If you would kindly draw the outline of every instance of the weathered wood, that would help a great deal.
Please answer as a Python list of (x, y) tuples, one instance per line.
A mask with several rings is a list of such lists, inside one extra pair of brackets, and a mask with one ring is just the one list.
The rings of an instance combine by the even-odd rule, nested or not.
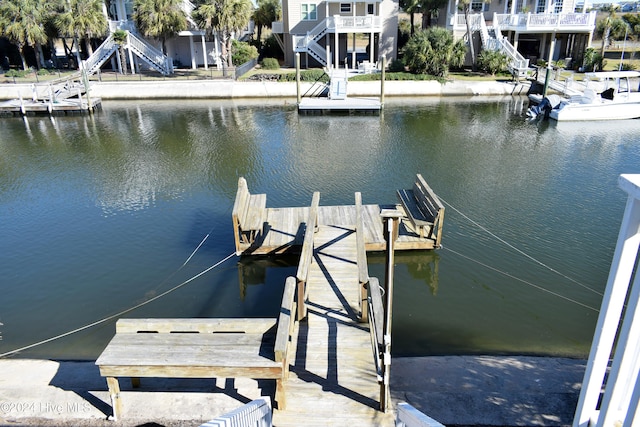
[(246, 180), (241, 176), (238, 181), (238, 187), (232, 213), (232, 218), (234, 229), (234, 237), (236, 245), (236, 251), (238, 254), (250, 247), (254, 243), (257, 236), (262, 233), (264, 222), (266, 206), (266, 194), (251, 195), (248, 189)]
[(397, 194), (407, 216), (415, 228), (417, 233), (422, 238), (426, 237), (435, 241), (435, 247), (439, 247), (442, 236), (442, 227), (444, 215), (444, 207), (437, 196), (428, 185), (421, 175), (418, 173), (412, 190), (403, 189), (397, 190)]
[(147, 318), (143, 319), (119, 319), (116, 324), (116, 333), (141, 333), (145, 332), (168, 333), (184, 332), (201, 333), (212, 333), (219, 332), (226, 333), (230, 332), (247, 333), (263, 333), (267, 331), (276, 324), (276, 319), (266, 318), (179, 318), (173, 319), (169, 318)]
[(356, 192), (355, 195), (356, 219), (356, 236), (357, 254), (358, 276), (360, 292), (360, 299), (359, 303), (360, 313), (360, 322), (367, 322), (368, 313), (367, 294), (367, 289), (369, 278), (365, 244), (365, 230), (362, 211), (362, 197), (360, 192)]
[(299, 264), (296, 275), (298, 286), (298, 320), (305, 318), (307, 312), (306, 308), (307, 290), (306, 284), (308, 279), (309, 270), (313, 259), (314, 241), (314, 235), (317, 227), (319, 202), (320, 196), (320, 192), (314, 192), (311, 205), (306, 223), (304, 238)]
[(296, 281), (294, 277), (288, 277), (286, 280), (278, 322), (275, 346), (275, 360), (278, 362), (283, 362), (285, 366), (285, 370), (289, 367), (286, 358), (290, 342), (290, 338), (293, 334), (294, 330), (296, 305), (295, 304), (295, 293)]

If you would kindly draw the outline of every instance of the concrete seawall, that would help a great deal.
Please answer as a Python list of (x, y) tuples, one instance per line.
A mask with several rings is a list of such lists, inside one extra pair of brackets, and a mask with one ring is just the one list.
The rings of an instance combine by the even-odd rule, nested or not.
[[(294, 83), (217, 80), (171, 80), (165, 81), (115, 82), (92, 82), (90, 95), (104, 100), (121, 99), (230, 99), (255, 98), (296, 98), (296, 84)], [(530, 85), (528, 81), (522, 83), (490, 81), (455, 81), (444, 83), (433, 81), (386, 81), (384, 87), (385, 97), (437, 96), (512, 95), (526, 95)], [(348, 82), (348, 96), (359, 97), (380, 97), (381, 82)], [(0, 84), (0, 99), (17, 99), (21, 96), (25, 99), (32, 99), (32, 84)], [(303, 94), (312, 87), (310, 83), (303, 83), (300, 90)]]

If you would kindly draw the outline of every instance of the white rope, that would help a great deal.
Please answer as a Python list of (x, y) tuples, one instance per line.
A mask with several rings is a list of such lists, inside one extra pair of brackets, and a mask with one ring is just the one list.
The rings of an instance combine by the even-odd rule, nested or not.
[(234, 251), (230, 255), (199, 273), (176, 286), (164, 292), (125, 310), (102, 319), (75, 329), (71, 331), (52, 337), (30, 345), (1, 354), (0, 355), (0, 359), (17, 353), (26, 350), (51, 342), (76, 333), (106, 322), (119, 317), (125, 314), (135, 310), (156, 300), (182, 287), (210, 271), (217, 267), (231, 258), (236, 255)]
[(504, 275), (508, 277), (521, 282), (537, 289), (555, 296), (583, 307), (594, 311), (599, 313), (599, 310), (575, 300), (552, 291), (515, 276), (509, 273), (503, 271), (467, 256), (460, 253), (447, 247), (442, 248), (468, 260), (476, 263), (484, 267)]
[(437, 197), (455, 211), (473, 224), (493, 237), (510, 248), (521, 254), (536, 263), (542, 266), (568, 280), (600, 296), (603, 296), (603, 293), (579, 282), (576, 280), (560, 272), (538, 260), (532, 256), (517, 248), (496, 235), (466, 215), (446, 201), (439, 196)]

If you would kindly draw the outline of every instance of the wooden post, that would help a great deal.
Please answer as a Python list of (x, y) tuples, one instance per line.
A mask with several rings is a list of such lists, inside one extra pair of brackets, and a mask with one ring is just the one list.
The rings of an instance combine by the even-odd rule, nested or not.
[(383, 338), (383, 344), (384, 348), (382, 365), (383, 375), (383, 380), (381, 387), (380, 409), (385, 412), (389, 411), (390, 407), (390, 376), (391, 354), (391, 342), (392, 320), (394, 265), (395, 264), (394, 249), (395, 241), (398, 233), (399, 221), (402, 215), (398, 210), (387, 210), (383, 209), (381, 213), (384, 223), (386, 245), (385, 290), (384, 302), (385, 304), (383, 326), (384, 333)]
[(386, 65), (386, 61), (384, 56), (382, 57), (381, 66), (381, 89), (380, 100), (381, 104), (384, 104), (384, 86), (386, 71), (385, 72)]
[(300, 53), (296, 52), (295, 56), (296, 70), (296, 85), (297, 99), (297, 103), (300, 104), (301, 100), (300, 79)]

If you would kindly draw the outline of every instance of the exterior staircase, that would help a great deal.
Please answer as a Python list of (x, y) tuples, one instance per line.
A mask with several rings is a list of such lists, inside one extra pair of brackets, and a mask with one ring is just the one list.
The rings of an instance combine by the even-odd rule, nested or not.
[(326, 19), (321, 22), (304, 36), (294, 38), (294, 51), (308, 54), (319, 62), (323, 66), (328, 66), (327, 50), (318, 43), (324, 36), (327, 32), (327, 21)]
[(529, 70), (529, 60), (524, 58), (510, 42), (503, 36), (497, 23), (497, 19), (494, 19), (494, 27), (487, 27), (484, 19), (480, 19), (478, 31), (480, 31), (483, 49), (500, 51), (506, 55), (509, 61), (508, 67), (511, 74), (518, 78), (526, 77)]
[[(173, 73), (173, 65), (172, 60), (133, 32), (128, 31), (128, 36), (123, 48), (128, 50), (146, 63), (150, 68), (154, 69), (164, 75), (168, 75)], [(118, 50), (118, 44), (114, 41), (112, 32), (107, 38), (94, 52), (85, 62), (85, 69), (89, 75), (93, 74), (98, 71), (103, 64)]]

